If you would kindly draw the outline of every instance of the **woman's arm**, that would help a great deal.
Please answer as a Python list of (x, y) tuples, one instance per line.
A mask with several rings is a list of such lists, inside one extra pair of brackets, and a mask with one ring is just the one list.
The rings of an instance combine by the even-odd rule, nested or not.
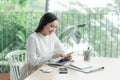
[(37, 54), (37, 50), (36, 52), (37, 48), (37, 44), (36, 41), (34, 37), (29, 37), (27, 41), (26, 47), (27, 51), (28, 61), (30, 64), (34, 66), (42, 64), (46, 61), (47, 61), (47, 59), (41, 56), (38, 56)]
[(66, 58), (64, 59), (71, 60), (72, 58), (71, 54), (74, 52), (69, 53), (68, 52), (65, 56), (65, 51), (64, 47), (63, 47), (61, 42), (55, 34), (56, 39), (55, 37), (56, 41), (55, 46), (55, 48), (59, 55), (59, 53), (60, 53), (64, 54), (63, 58), (64, 57)]
[(65, 51), (64, 47), (58, 37), (54, 34), (55, 44), (55, 46), (54, 47), (56, 52), (59, 53), (65, 53)]

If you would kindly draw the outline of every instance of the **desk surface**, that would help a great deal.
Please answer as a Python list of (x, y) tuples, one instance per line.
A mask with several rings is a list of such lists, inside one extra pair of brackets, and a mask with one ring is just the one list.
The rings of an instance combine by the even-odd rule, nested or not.
[[(53, 67), (53, 71), (50, 73), (44, 73), (39, 69), (25, 79), (26, 80), (120, 80), (120, 58), (111, 58), (95, 57), (91, 57), (90, 64), (91, 62), (99, 65), (103, 65), (104, 66), (104, 70), (102, 70), (90, 73), (84, 73), (77, 71), (69, 69), (68, 70), (68, 74), (59, 74), (58, 70), (59, 68), (60, 67), (54, 68)], [(74, 56), (73, 59), (77, 60), (82, 60), (80, 61), (84, 60), (80, 57), (75, 57), (74, 59)]]

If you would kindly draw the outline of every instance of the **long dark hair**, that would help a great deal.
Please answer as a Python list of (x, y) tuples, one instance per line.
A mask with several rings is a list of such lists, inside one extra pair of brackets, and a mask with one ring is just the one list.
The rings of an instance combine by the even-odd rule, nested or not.
[(44, 26), (51, 22), (55, 21), (53, 20), (58, 20), (58, 18), (52, 13), (48, 12), (46, 13), (42, 16), (36, 29), (35, 32), (37, 32), (37, 33), (42, 31), (44, 27)]

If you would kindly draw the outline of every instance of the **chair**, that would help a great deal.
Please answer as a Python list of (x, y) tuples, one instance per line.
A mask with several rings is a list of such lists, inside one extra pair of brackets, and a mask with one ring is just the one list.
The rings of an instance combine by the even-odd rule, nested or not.
[(18, 80), (19, 79), (21, 70), (23, 66), (27, 61), (26, 50), (18, 50), (10, 52), (9, 52), (6, 57), (8, 60), (10, 67), (10, 80)]

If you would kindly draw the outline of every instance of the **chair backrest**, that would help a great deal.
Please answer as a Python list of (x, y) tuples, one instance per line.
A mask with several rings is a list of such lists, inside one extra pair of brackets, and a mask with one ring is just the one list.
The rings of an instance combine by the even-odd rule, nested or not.
[(27, 61), (26, 50), (17, 50), (15, 51), (9, 52), (6, 57), (8, 60), (10, 67), (10, 80), (18, 80), (20, 75), (21, 70), (23, 66)]

